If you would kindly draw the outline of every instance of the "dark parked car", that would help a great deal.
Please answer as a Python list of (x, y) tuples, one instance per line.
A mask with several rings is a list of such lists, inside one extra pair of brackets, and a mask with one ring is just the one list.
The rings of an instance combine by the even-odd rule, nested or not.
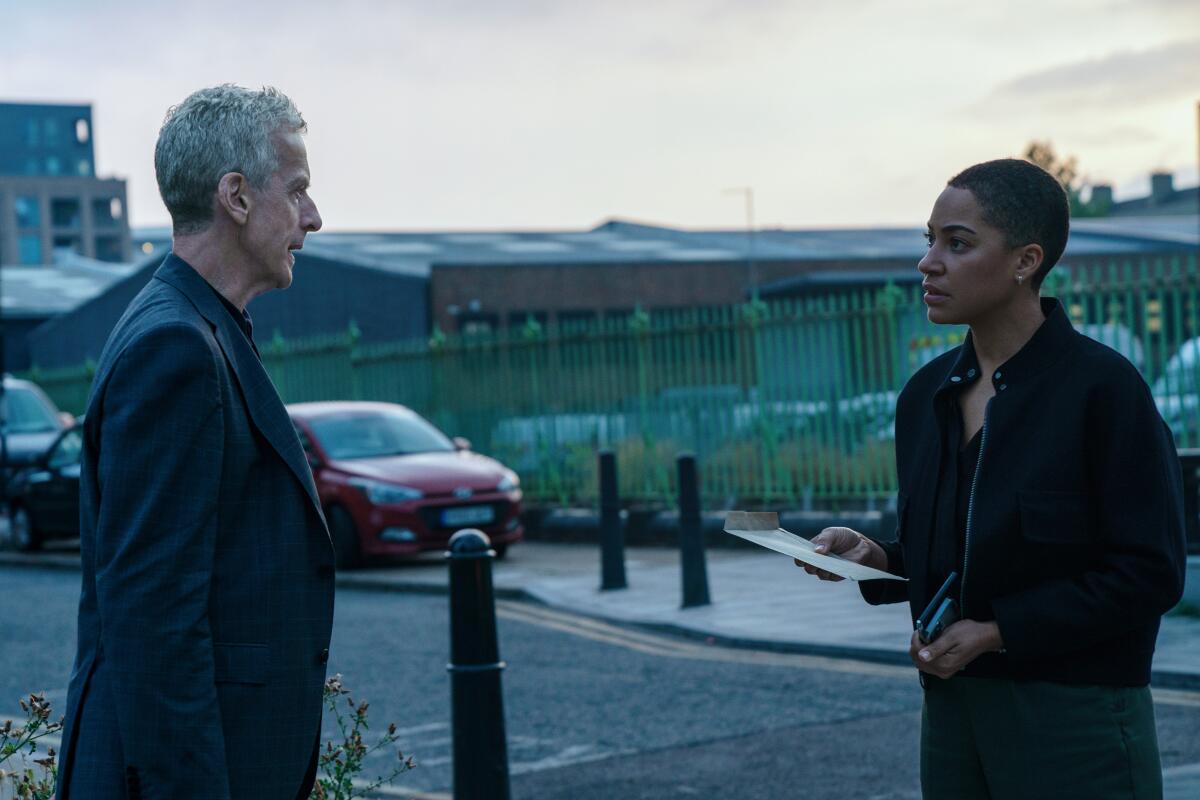
[(444, 549), (452, 533), (464, 528), (478, 528), (488, 535), (499, 558), (504, 556), (509, 545), (524, 537), (519, 517), (522, 497), (517, 475), (501, 463), (471, 451), (466, 440), (451, 440), (425, 419), (402, 405), (368, 402), (295, 403), (287, 407), (310, 461), (320, 498), (325, 509), (339, 565), (350, 566), (372, 556), (416, 554), (423, 551)]
[(46, 540), (76, 538), (79, 534), (79, 483), (83, 428), (78, 426), (62, 432), (44, 453), (15, 474), (10, 483), (9, 508), (10, 512), (9, 539), (12, 546), (21, 551), (37, 550)]
[(0, 404), (0, 416), (6, 421), (7, 467), (2, 479), (8, 480), (15, 473), (31, 465), (42, 456), (63, 430), (74, 424), (70, 415), (60, 412), (55, 405), (35, 383), (7, 376), (3, 376), (4, 394)]

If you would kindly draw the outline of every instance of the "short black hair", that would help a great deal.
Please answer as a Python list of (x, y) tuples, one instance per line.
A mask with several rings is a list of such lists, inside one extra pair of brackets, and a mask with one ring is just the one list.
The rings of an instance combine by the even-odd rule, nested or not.
[(1008, 246), (1014, 248), (1036, 243), (1044, 250), (1044, 260), (1031, 282), (1035, 289), (1041, 285), (1046, 275), (1061, 257), (1068, 239), (1070, 214), (1068, 196), (1060, 182), (1045, 170), (1031, 162), (1019, 159), (999, 159), (974, 165), (957, 174), (948, 182), (949, 186), (970, 191), (981, 207), (984, 220), (1004, 233)]

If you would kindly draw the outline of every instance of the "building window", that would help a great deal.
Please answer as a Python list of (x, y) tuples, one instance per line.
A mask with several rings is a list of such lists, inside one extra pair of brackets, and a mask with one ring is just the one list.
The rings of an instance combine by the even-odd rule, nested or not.
[(55, 147), (60, 144), (59, 137), (59, 129), (58, 120), (51, 118), (44, 120), (44, 134), (46, 146)]
[(101, 261), (115, 263), (123, 261), (122, 257), (121, 238), (118, 236), (97, 236), (95, 240), (95, 258)]
[(493, 333), (498, 326), (498, 314), (476, 313), (461, 315), (458, 320), (460, 333), (465, 336), (485, 336)]
[(523, 310), (519, 311), (512, 311), (507, 314), (507, 327), (519, 329), (528, 326), (531, 320), (544, 328), (548, 322), (548, 313), (544, 311), (534, 311)]
[(80, 200), (73, 198), (56, 198), (51, 200), (51, 214), (52, 226), (60, 228), (76, 228), (80, 226)]
[(19, 262), (23, 265), (40, 265), (42, 262), (42, 252), (41, 239), (39, 235), (22, 235), (18, 237), (18, 256)]
[(76, 141), (80, 144), (86, 144), (90, 138), (90, 126), (86, 119), (81, 118), (76, 120), (75, 127)]
[(78, 254), (82, 252), (82, 243), (80, 237), (76, 235), (58, 235), (53, 237), (53, 249), (56, 251), (70, 251)]
[(121, 201), (117, 198), (98, 198), (92, 200), (92, 206), (93, 224), (98, 227), (113, 227), (121, 218)]
[(50, 156), (46, 158), (46, 174), (52, 176), (59, 175), (61, 171), (61, 162), (59, 158), (55, 156)]
[(558, 311), (557, 320), (561, 331), (565, 333), (575, 333), (587, 330), (594, 327), (597, 316), (595, 310), (573, 310), (569, 311)]
[(80, 159), (77, 164), (77, 171), (80, 176), (91, 176), (91, 162), (87, 159)]
[(40, 145), (40, 128), (38, 120), (34, 119), (28, 119), (26, 126), (26, 143), (28, 147), (35, 148)]
[(40, 206), (39, 199), (35, 196), (18, 196), (15, 200), (15, 209), (18, 228), (37, 228), (41, 226), (40, 215)]

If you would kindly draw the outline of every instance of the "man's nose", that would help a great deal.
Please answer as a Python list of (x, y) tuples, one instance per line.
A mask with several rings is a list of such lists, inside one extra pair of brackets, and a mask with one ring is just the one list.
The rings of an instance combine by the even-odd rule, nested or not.
[(323, 222), (319, 212), (314, 202), (309, 199), (305, 212), (302, 216), (301, 221), (303, 229), (309, 232), (315, 232), (321, 229)]

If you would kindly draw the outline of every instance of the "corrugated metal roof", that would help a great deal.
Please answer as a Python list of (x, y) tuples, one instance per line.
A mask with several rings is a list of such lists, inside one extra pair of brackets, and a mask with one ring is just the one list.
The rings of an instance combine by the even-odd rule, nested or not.
[(50, 266), (23, 267), (19, 266), (5, 266), (0, 269), (0, 307), (4, 316), (14, 318), (33, 318), (52, 317), (71, 310), (94, 297), (136, 270), (136, 265), (101, 262), (72, 254), (60, 258), (60, 263)]
[[(754, 260), (800, 262), (805, 261), (918, 260), (926, 249), (923, 228), (761, 229), (752, 236), (740, 230), (688, 230), (612, 219), (590, 230), (315, 233), (308, 236), (306, 248), (316, 255), (408, 275), (428, 276), (432, 267), (474, 266), (639, 264)], [(1187, 216), (1170, 218), (1112, 218), (1074, 221), (1066, 257), (1163, 251), (1200, 243), (1197, 218)], [(135, 232), (135, 242), (149, 241), (158, 244), (169, 242), (169, 230)]]

